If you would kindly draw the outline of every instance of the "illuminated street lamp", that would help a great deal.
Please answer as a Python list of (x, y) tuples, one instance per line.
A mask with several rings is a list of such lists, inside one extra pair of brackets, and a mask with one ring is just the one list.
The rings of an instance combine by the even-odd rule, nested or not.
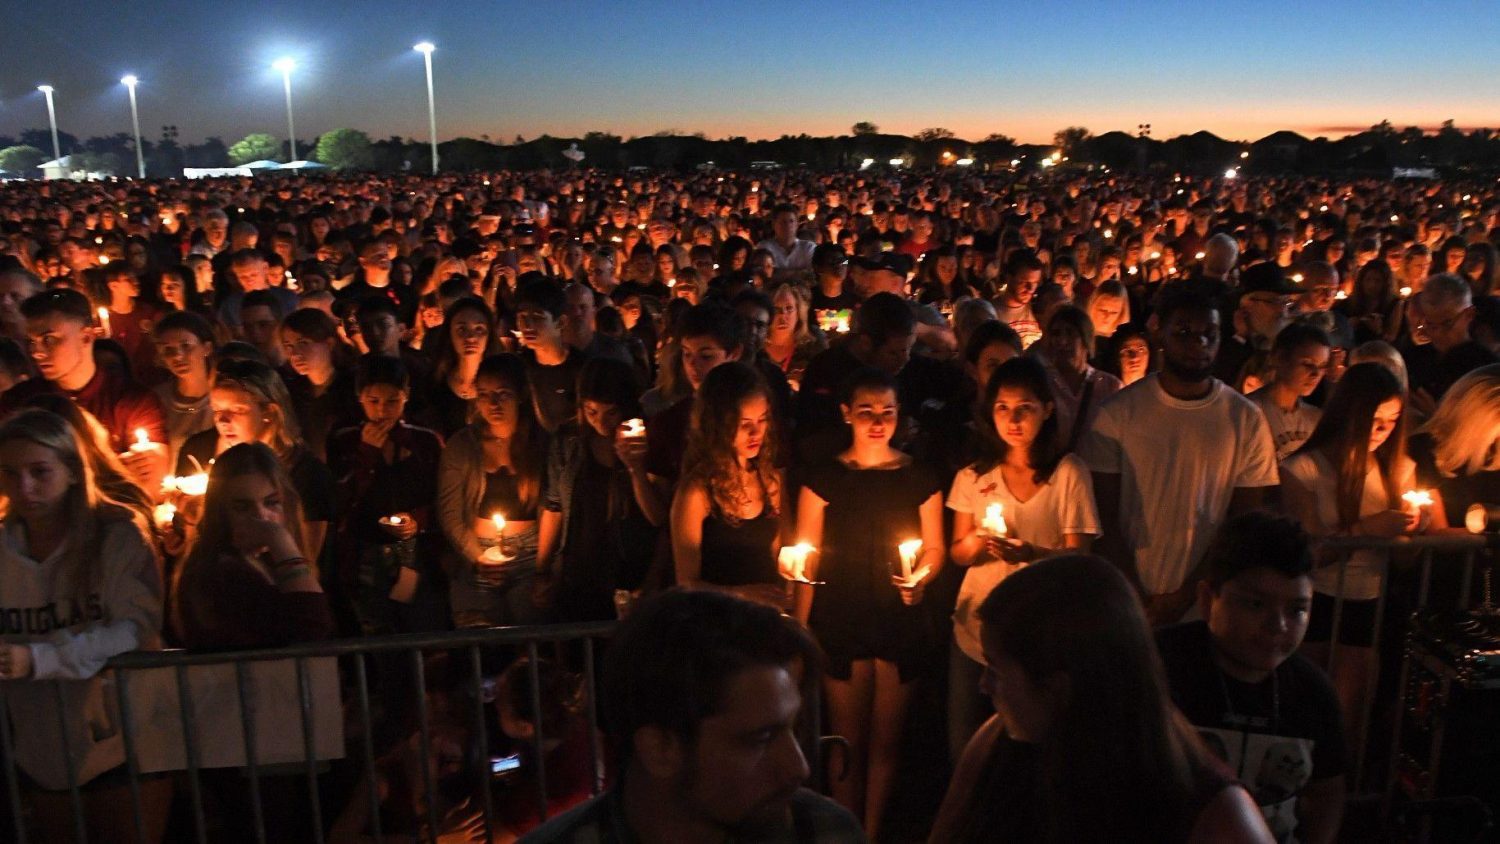
[(138, 78), (132, 74), (123, 77), (120, 82), (128, 88), (133, 128), (135, 139), (135, 148), (138, 166), (138, 178), (145, 179), (145, 169), (140, 127), (137, 108), (136, 89)]
[(433, 78), (432, 56), (435, 46), (430, 42), (423, 41), (415, 45), (413, 49), (423, 54), (426, 74), (432, 168), (433, 176), (438, 173), (438, 142), (436, 136), (435, 109)]
[(298, 161), (297, 154), (293, 117), (290, 75), (295, 66), (294, 60), (287, 58), (281, 58), (273, 63), (273, 68), (282, 73), (283, 77), (288, 124), (289, 137), (290, 161)]
[(61, 160), (61, 154), (53, 94), (54, 90), (52, 85), (41, 85), (36, 89), (44, 94), (48, 112), (54, 151), (54, 160)]

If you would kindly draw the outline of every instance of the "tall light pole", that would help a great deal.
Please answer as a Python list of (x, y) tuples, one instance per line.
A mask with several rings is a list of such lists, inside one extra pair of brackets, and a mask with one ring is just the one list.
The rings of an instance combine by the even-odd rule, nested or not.
[(121, 83), (128, 88), (135, 142), (135, 148), (138, 166), (138, 178), (145, 179), (145, 169), (141, 135), (137, 108), (136, 89), (138, 78), (133, 75), (127, 75), (121, 79)]
[(48, 111), (54, 154), (54, 160), (61, 160), (61, 155), (58, 130), (53, 96), (54, 88), (50, 85), (40, 85), (37, 90), (44, 94)]
[(432, 168), (433, 175), (438, 174), (438, 142), (436, 136), (435, 109), (433, 78), (432, 56), (435, 46), (430, 42), (423, 41), (414, 46), (415, 50), (423, 54), (426, 74)]
[(273, 68), (281, 72), (283, 77), (288, 124), (290, 152), (291, 156), (289, 161), (297, 161), (297, 152), (293, 119), (290, 76), (291, 72), (295, 67), (295, 62), (289, 58), (282, 58), (273, 63)]

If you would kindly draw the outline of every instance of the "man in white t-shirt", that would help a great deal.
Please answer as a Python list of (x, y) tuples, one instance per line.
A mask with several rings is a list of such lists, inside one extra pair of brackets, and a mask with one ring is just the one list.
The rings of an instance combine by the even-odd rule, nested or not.
[(1032, 310), (1032, 300), (1041, 283), (1044, 266), (1031, 250), (1017, 250), (1007, 261), (1004, 274), (1005, 282), (1004, 290), (995, 303), (998, 320), (1010, 325), (1020, 336), (1024, 347), (1028, 347), (1042, 336), (1042, 328)]
[(798, 217), (796, 207), (790, 204), (776, 206), (772, 216), (773, 236), (757, 244), (757, 248), (765, 250), (771, 254), (778, 274), (811, 270), (813, 253), (816, 247), (816, 243), (798, 238)]
[(1259, 506), (1265, 489), (1278, 483), (1275, 449), (1265, 418), (1258, 408), (1211, 375), (1219, 339), (1219, 315), (1211, 299), (1188, 289), (1165, 295), (1152, 319), (1163, 354), (1163, 371), (1135, 383), (1104, 403), (1079, 452), (1091, 468), (1104, 533), (1097, 550), (1123, 567), (1140, 584), (1151, 620), (1157, 625), (1175, 622), (1192, 606), (1202, 557), (1216, 529), (1229, 516)]

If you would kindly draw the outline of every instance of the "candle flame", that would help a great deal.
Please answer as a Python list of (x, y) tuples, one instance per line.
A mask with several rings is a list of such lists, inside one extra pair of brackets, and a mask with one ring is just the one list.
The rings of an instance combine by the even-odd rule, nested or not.
[(497, 513), (492, 516), (492, 520), (497, 531), (502, 531), (505, 529), (506, 521), (502, 514)]
[(1429, 490), (1412, 490), (1403, 494), (1402, 499), (1413, 507), (1416, 508), (1433, 505), (1434, 501)]
[(148, 429), (142, 428), (137, 428), (134, 432), (137, 445), (144, 447), (150, 444)]

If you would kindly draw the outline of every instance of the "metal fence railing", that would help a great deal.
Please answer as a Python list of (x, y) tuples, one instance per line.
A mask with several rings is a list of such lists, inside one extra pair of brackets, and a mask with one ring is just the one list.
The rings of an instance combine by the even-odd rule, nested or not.
[[(141, 778), (162, 770), (184, 779), (191, 802), (190, 838), (209, 841), (202, 776), (208, 768), (239, 768), (249, 795), (255, 842), (267, 841), (261, 782), (270, 766), (297, 765), (305, 778), (310, 812), (306, 820), (306, 840), (322, 842), (327, 827), (319, 780), (320, 763), (356, 754), (362, 758), (371, 837), (382, 840), (371, 685), (371, 662), (406, 660), (410, 688), (381, 690), (385, 695), (409, 694), (417, 716), (428, 839), (435, 842), (439, 819), (433, 815), (435, 784), (429, 759), (432, 749), (423, 655), (440, 650), (464, 660), (473, 739), (482, 749), (488, 743), (483, 655), (495, 648), (528, 656), (539, 817), (548, 817), (548, 797), (539, 646), (557, 644), (581, 660), (582, 705), (587, 718), (595, 795), (604, 785), (596, 684), (595, 643), (613, 633), (613, 621), (552, 626), (496, 628), (325, 641), (272, 649), (217, 654), (171, 650), (134, 652), (113, 658), (104, 671), (106, 694), (113, 698), (123, 742), (134, 830), (94, 831), (96, 840), (146, 841), (146, 818), (142, 804)], [(7, 782), (12, 831), (18, 843), (39, 840), (29, 834), (8, 701), (0, 692), (0, 763)], [(76, 840), (89, 841), (74, 750), (64, 747)], [(495, 813), (490, 788), (484, 787), (482, 809), (487, 841)], [(341, 724), (352, 710), (358, 737), (345, 743)], [(62, 719), (63, 684), (91, 681), (41, 681), (54, 685)]]
[(1400, 733), (1400, 704), (1406, 683), (1407, 663), (1402, 659), (1401, 676), (1395, 687), (1392, 715), (1394, 720), (1389, 746), (1382, 749), (1390, 763), (1375, 782), (1369, 772), (1372, 721), (1376, 708), (1380, 677), (1382, 634), (1386, 627), (1385, 619), (1393, 590), (1393, 568), (1414, 567), (1415, 591), (1401, 596), (1411, 610), (1427, 609), (1432, 601), (1434, 577), (1444, 577), (1456, 609), (1471, 607), (1476, 563), (1481, 553), (1493, 555), (1500, 544), (1494, 534), (1480, 535), (1445, 534), (1382, 539), (1363, 537), (1330, 537), (1317, 540), (1318, 549), (1338, 553), (1335, 597), (1329, 651), (1329, 665), (1338, 659), (1339, 639), (1345, 623), (1343, 588), (1351, 551), (1380, 551), (1381, 587), (1376, 602), (1371, 644), (1368, 654), (1369, 693), (1362, 697), (1363, 709), (1355, 739), (1355, 757), (1350, 793), (1390, 800)]

